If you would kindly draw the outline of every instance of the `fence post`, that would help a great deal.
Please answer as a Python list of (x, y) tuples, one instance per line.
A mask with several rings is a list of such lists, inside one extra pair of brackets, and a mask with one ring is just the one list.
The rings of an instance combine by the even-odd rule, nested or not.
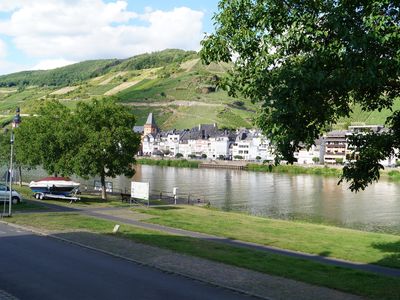
[(187, 204), (190, 204), (190, 194), (189, 192), (188, 197)]

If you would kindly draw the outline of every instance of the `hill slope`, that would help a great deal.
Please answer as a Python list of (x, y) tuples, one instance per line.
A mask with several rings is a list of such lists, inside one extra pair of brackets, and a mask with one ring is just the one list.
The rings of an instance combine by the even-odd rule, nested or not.
[[(201, 123), (218, 123), (220, 128), (253, 127), (252, 119), (258, 107), (247, 100), (229, 97), (226, 92), (216, 88), (218, 80), (225, 75), (231, 64), (212, 64), (208, 66), (202, 65), (199, 58), (195, 52), (172, 49), (162, 51), (139, 55), (126, 59), (115, 59), (87, 61), (52, 70), (38, 71), (28, 71), (7, 75), (0, 76), (0, 124), (5, 123), (10, 120), (16, 106), (21, 106), (21, 113), (30, 113), (38, 101), (42, 101), (46, 99), (57, 99), (69, 106), (74, 107), (78, 101), (88, 101), (94, 97), (115, 96), (125, 105), (135, 113), (138, 125), (143, 124), (149, 112), (154, 112), (158, 125), (163, 129), (182, 128), (190, 128)], [(364, 113), (355, 107), (353, 116), (348, 119), (341, 120), (341, 125), (347, 125), (352, 122), (381, 123), (390, 112), (372, 113)]]
[(0, 112), (3, 116), (0, 121), (9, 120), (16, 106), (21, 106), (22, 113), (30, 113), (38, 101), (42, 101), (46, 99), (57, 99), (69, 106), (73, 107), (78, 101), (86, 101), (95, 97), (110, 96), (115, 96), (125, 105), (134, 112), (137, 117), (137, 125), (144, 123), (149, 112), (153, 112), (160, 127), (164, 129), (181, 128), (189, 128), (202, 123), (217, 123), (221, 127), (252, 127), (252, 117), (256, 107), (247, 100), (230, 98), (224, 91), (216, 90), (217, 81), (226, 71), (230, 66), (226, 64), (202, 65), (196, 53), (192, 51), (170, 49), (164, 51), (140, 55), (122, 60), (113, 59), (87, 61), (48, 71), (29, 71), (0, 76)]

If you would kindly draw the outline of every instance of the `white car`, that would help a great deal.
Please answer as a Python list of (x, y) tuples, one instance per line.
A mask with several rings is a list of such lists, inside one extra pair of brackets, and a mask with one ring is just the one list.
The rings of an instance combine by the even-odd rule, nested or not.
[[(3, 184), (0, 184), (0, 202), (9, 201), (10, 190), (9, 187)], [(21, 202), (22, 201), (22, 197), (19, 193), (14, 190), (12, 190), (12, 204), (16, 204)]]

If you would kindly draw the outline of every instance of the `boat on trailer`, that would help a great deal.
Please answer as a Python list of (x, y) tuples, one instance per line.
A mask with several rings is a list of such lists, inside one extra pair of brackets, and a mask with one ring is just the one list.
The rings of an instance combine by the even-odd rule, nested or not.
[(30, 188), (34, 194), (35, 198), (39, 199), (52, 198), (61, 198), (65, 199), (72, 198), (77, 198), (75, 197), (69, 197), (71, 193), (75, 192), (79, 189), (80, 183), (75, 182), (67, 177), (48, 177), (35, 181), (31, 181), (29, 185)]

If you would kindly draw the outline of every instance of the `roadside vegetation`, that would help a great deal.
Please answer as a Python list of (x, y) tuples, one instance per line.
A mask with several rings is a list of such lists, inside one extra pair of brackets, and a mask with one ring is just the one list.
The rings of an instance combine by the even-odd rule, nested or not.
[(158, 159), (144, 158), (139, 158), (135, 161), (139, 164), (145, 165), (166, 166), (170, 167), (189, 168), (198, 168), (200, 162), (198, 161), (192, 161), (184, 159), (178, 159), (174, 160), (170, 159), (162, 159), (156, 160)]
[(295, 165), (281, 165), (273, 166), (275, 165), (257, 164), (253, 164), (251, 163), (246, 166), (249, 171), (266, 172), (282, 173), (295, 174), (307, 174), (327, 176), (331, 176), (340, 177), (342, 173), (341, 168), (333, 168), (320, 166), (312, 167), (313, 166), (307, 167)]
[[(331, 288), (367, 297), (373, 299), (397, 299), (400, 292), (400, 279), (392, 277), (379, 276), (374, 274), (321, 264), (300, 259), (293, 258), (242, 248), (181, 236), (171, 235), (163, 232), (148, 230), (122, 224), (117, 236), (137, 242), (207, 259), (253, 270), (264, 273), (280, 276)], [(42, 214), (16, 215), (8, 220), (16, 224), (38, 228), (43, 230), (58, 231), (88, 231), (100, 234), (111, 234), (114, 222), (94, 218), (72, 213), (40, 213)], [(168, 213), (184, 211), (182, 208), (167, 210), (160, 210), (155, 213), (157, 215), (164, 212)], [(232, 221), (232, 215), (228, 214), (229, 220)], [(331, 233), (326, 231), (326, 238)], [(204, 213), (211, 211), (203, 209)], [(152, 213), (157, 210), (148, 210)], [(259, 218), (258, 223), (263, 219)]]

